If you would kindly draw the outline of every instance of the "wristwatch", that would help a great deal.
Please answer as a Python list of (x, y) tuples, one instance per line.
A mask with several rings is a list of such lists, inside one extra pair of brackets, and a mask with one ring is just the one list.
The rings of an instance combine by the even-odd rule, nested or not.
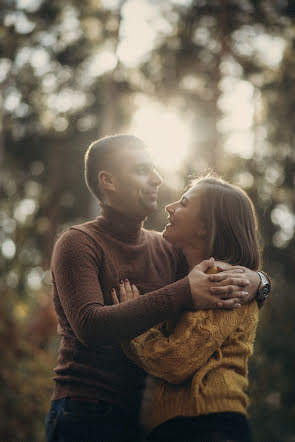
[(261, 281), (260, 285), (257, 291), (256, 298), (256, 300), (264, 300), (268, 297), (270, 290), (270, 285), (268, 280), (264, 274), (262, 272), (258, 271), (257, 272)]

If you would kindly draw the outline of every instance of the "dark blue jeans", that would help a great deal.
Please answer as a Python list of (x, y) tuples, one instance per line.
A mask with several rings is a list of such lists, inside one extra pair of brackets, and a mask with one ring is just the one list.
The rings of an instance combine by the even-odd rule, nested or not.
[(239, 413), (229, 412), (221, 412), (219, 413), (213, 413), (206, 415), (202, 415), (194, 417), (176, 417), (156, 427), (146, 438), (146, 442), (164, 442), (162, 441), (184, 442), (252, 442), (251, 430), (245, 416)]
[(138, 442), (141, 438), (139, 429), (137, 425), (137, 414), (131, 415), (124, 410), (120, 408), (103, 401), (92, 402), (88, 402), (73, 400), (69, 398), (65, 398), (52, 401), (50, 410), (45, 422), (46, 426), (46, 436), (47, 442), (101, 442), (105, 441), (109, 442), (113, 441), (128, 442), (134, 441)]

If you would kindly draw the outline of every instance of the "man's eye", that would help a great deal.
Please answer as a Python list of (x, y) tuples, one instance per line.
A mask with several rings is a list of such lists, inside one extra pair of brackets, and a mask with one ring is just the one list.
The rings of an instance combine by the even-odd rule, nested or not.
[(140, 174), (146, 174), (147, 172), (147, 168), (145, 167), (141, 167), (137, 169), (137, 172)]

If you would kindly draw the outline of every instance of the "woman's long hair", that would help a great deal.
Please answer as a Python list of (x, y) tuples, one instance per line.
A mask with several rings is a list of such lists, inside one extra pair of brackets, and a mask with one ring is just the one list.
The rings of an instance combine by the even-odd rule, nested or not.
[(257, 218), (254, 206), (248, 195), (239, 187), (228, 183), (220, 178), (210, 175), (197, 179), (190, 184), (194, 187), (202, 184), (201, 199), (201, 205), (202, 209), (201, 216), (208, 233), (208, 257), (213, 256), (215, 259), (224, 261), (236, 265), (240, 265), (256, 271), (261, 265), (261, 244), (259, 236)]

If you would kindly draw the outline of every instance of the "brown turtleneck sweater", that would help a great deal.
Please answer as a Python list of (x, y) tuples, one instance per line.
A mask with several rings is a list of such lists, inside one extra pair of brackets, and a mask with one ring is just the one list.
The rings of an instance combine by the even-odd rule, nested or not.
[[(139, 407), (141, 392), (144, 376), (143, 370), (134, 365), (122, 352), (120, 343), (124, 340), (137, 336), (163, 320), (175, 317), (185, 309), (193, 309), (192, 300), (187, 276), (175, 282), (177, 278), (185, 274), (185, 268), (175, 248), (162, 238), (160, 233), (143, 229), (141, 222), (135, 222), (106, 206), (101, 216), (93, 221), (69, 228), (60, 235), (55, 245), (52, 258), (53, 296), (58, 319), (58, 332), (62, 337), (54, 379), (56, 383), (52, 399), (75, 396), (100, 399), (134, 410)], [(118, 288), (120, 280), (126, 278), (136, 284), (142, 296), (135, 300), (112, 306), (110, 293), (112, 287)]]

